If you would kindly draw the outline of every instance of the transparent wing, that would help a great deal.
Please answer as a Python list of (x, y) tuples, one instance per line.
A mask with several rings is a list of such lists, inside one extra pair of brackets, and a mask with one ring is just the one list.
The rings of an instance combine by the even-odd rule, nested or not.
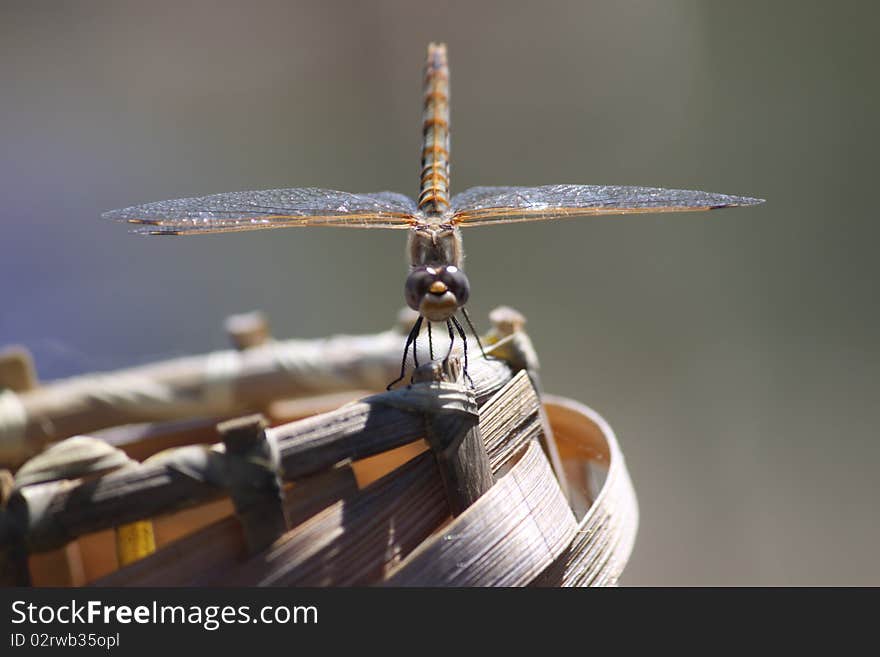
[(198, 234), (306, 226), (334, 226), (368, 228), (406, 228), (417, 222), (418, 211), (414, 201), (404, 195), (388, 192), (357, 194), (314, 188), (287, 189), (226, 193), (202, 197), (163, 201), (111, 211), (101, 215), (105, 218), (139, 225), (134, 232), (163, 235)]
[(673, 190), (643, 187), (571, 185), (552, 185), (537, 187), (475, 187), (456, 195), (452, 200), (453, 222), (463, 227), (502, 223), (547, 220), (583, 216), (622, 214), (697, 211), (758, 204), (764, 200), (688, 190)]

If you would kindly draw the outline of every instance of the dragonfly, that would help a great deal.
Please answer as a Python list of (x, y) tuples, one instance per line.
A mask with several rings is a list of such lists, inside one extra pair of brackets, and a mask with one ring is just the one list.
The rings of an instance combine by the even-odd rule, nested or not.
[(532, 187), (474, 187), (450, 196), (450, 145), (449, 72), (446, 44), (430, 43), (424, 73), (420, 184), (417, 201), (396, 192), (354, 193), (318, 188), (295, 188), (225, 193), (150, 203), (107, 212), (102, 217), (135, 225), (134, 232), (156, 235), (194, 235), (308, 226), (407, 230), (409, 269), (404, 288), (406, 304), (419, 314), (405, 343), (400, 376), (388, 385), (389, 390), (404, 378), (411, 346), (414, 365), (418, 368), (417, 339), (426, 321), (432, 361), (433, 357), (432, 323), (445, 323), (450, 340), (445, 360), (452, 354), (456, 333), (463, 342), (464, 372), (467, 377), (467, 336), (456, 315), (460, 313), (479, 343), (479, 337), (465, 308), (470, 296), (470, 285), (463, 269), (462, 228), (593, 216), (702, 211), (759, 204), (762, 199), (697, 191), (646, 187), (561, 184)]

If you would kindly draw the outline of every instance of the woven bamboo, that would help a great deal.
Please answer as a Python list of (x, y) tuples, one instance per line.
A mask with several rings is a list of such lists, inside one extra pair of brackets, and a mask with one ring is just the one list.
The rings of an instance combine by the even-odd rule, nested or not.
[(572, 401), (540, 394), (535, 353), (516, 311), (497, 309), (490, 317), (494, 329), (485, 337), (491, 359), (471, 357), (468, 368), (474, 386), (464, 380), (458, 352), (446, 365), (433, 361), (413, 372), (410, 386), (375, 394), (399, 367), (403, 336), (398, 329), (371, 336), (345, 336), (317, 341), (272, 341), (260, 316), (234, 317), (227, 323), (236, 349), (38, 386), (27, 357), (11, 351), (0, 370), (0, 456), (10, 469), (0, 472), (0, 582), (8, 584), (124, 586), (171, 585), (337, 586), (342, 585), (433, 586), (575, 586), (616, 584), (632, 551), (638, 519), (636, 500), (620, 448), (610, 427), (593, 410)]

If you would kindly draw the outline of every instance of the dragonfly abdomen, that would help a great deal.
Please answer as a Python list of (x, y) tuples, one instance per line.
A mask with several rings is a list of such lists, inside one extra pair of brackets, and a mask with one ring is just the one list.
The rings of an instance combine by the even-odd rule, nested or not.
[(418, 206), (425, 214), (444, 214), (449, 208), (449, 90), (447, 57), (445, 44), (432, 44), (428, 45), (428, 54), (425, 72), (425, 83), (423, 117), (423, 138), (422, 142), (420, 192)]

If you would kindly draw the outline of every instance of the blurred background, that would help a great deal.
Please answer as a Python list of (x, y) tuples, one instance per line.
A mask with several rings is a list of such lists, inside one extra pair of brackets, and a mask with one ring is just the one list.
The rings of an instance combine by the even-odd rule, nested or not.
[(140, 239), (98, 218), (101, 211), (156, 200), (237, 190), (300, 186), (417, 194), (422, 64), (428, 41), (447, 41), (452, 65), (452, 185), (627, 184), (699, 189), (767, 198), (765, 206), (705, 214), (614, 217), (472, 229), (465, 234), (474, 318), (485, 328), (488, 310), (504, 303), (523, 311), (542, 360), (545, 388), (593, 406), (616, 428), (642, 505), (640, 532), (624, 585), (880, 584), (877, 400), (880, 358), (877, 247), (880, 235), (875, 206), (878, 104), (876, 23), (880, 9), (873, 3), (667, 1), (663, 2), (112, 2), (38, 3), (5, 1), (0, 8), (0, 299), (0, 345), (19, 342), (33, 351), (43, 380), (225, 347), (222, 319), (232, 313), (261, 308), (278, 338), (384, 331), (402, 305), (404, 235), (392, 231), (292, 230), (183, 239)]

